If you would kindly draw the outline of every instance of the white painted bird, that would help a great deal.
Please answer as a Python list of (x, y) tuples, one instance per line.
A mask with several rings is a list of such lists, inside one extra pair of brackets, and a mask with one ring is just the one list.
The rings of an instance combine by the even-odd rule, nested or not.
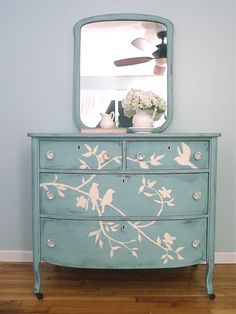
[(89, 191), (89, 195), (92, 205), (92, 210), (95, 210), (98, 198), (99, 198), (99, 194), (98, 185), (97, 183), (93, 183), (91, 186), (90, 190)]
[(113, 199), (113, 194), (115, 191), (113, 189), (109, 188), (106, 192), (101, 201), (100, 205), (102, 206), (101, 213), (104, 213), (105, 207), (107, 205), (111, 204), (111, 203)]
[(191, 155), (191, 151), (190, 147), (186, 144), (185, 143), (181, 143), (182, 147), (182, 151), (181, 153), (180, 149), (178, 145), (177, 148), (178, 155), (175, 159), (175, 161), (179, 163), (180, 165), (184, 166), (188, 166), (192, 168), (193, 169), (197, 169), (197, 168), (194, 164), (190, 162)]

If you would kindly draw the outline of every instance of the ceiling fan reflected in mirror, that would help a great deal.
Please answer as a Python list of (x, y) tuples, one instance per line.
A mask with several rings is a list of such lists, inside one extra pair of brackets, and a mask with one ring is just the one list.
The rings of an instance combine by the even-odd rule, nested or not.
[[(132, 41), (131, 44), (135, 47), (149, 54), (149, 56), (127, 58), (114, 61), (114, 63), (117, 67), (135, 65), (151, 61), (151, 60), (155, 60), (155, 64), (153, 73), (156, 75), (163, 75), (165, 71), (167, 62), (167, 45), (164, 39), (168, 36), (166, 31), (161, 31), (157, 33), (157, 38), (161, 39), (161, 43), (157, 45), (156, 44), (156, 48), (154, 48), (152, 43), (147, 40), (143, 38), (137, 38)], [(156, 49), (154, 52), (152, 50)]]

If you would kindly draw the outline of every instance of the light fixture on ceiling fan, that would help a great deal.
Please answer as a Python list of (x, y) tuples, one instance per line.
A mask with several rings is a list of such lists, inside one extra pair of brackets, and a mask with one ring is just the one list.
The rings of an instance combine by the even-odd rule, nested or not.
[[(157, 50), (150, 54), (153, 56), (136, 57), (123, 59), (122, 59), (114, 61), (114, 64), (119, 67), (122, 66), (126, 66), (139, 64), (151, 61), (151, 60), (155, 60), (154, 74), (158, 75), (162, 75), (164, 74), (167, 62), (167, 45), (164, 40), (167, 36), (167, 35), (166, 31), (161, 31), (157, 33), (157, 38), (161, 39), (161, 43), (157, 45), (156, 46)], [(147, 40), (143, 38), (135, 38), (131, 43), (133, 46), (143, 51), (147, 51), (148, 50), (150, 51), (151, 46), (153, 50), (153, 45)]]

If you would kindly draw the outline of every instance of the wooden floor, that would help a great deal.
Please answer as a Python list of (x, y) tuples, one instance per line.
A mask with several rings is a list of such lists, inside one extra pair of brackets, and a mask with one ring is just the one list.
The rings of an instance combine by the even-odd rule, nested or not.
[(177, 269), (161, 270), (115, 270), (91, 270), (73, 269), (45, 264), (42, 265), (42, 291), (45, 297), (39, 301), (32, 292), (33, 280), (32, 265), (28, 263), (0, 263), (0, 313), (8, 314), (21, 313), (60, 313), (69, 314), (73, 313), (94, 314), (158, 314), (231, 314), (236, 313), (236, 265), (216, 265), (214, 276), (214, 284), (216, 296), (216, 300), (209, 300), (204, 290), (204, 281), (205, 265)]

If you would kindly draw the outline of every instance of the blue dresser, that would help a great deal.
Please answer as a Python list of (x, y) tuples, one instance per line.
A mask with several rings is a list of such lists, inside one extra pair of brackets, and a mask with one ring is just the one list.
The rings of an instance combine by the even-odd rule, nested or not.
[(33, 208), (33, 261), (35, 276), (35, 285), (34, 290), (38, 298), (43, 297), (40, 288), (40, 264), (41, 260), (58, 265), (85, 268), (99, 268), (130, 269), (182, 267), (207, 262), (206, 289), (210, 298), (214, 298), (212, 279), (214, 263), (216, 174), (217, 139), (219, 134), (127, 134), (90, 135), (86, 134), (69, 135), (65, 134), (28, 134), (32, 139)]

